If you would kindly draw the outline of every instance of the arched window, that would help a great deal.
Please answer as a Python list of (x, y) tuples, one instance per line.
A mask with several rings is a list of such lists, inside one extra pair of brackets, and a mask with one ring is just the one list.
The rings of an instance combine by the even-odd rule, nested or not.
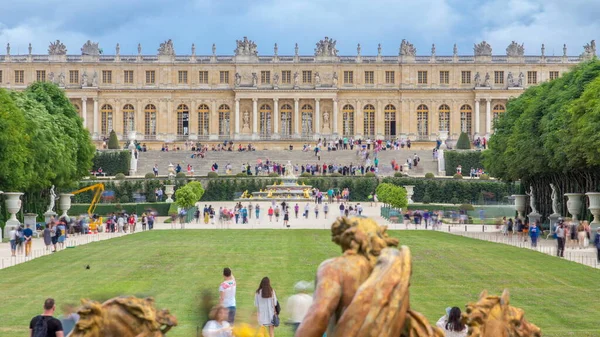
[(423, 139), (428, 138), (429, 133), (428, 122), (428, 114), (429, 110), (427, 106), (423, 104), (422, 104), (417, 107), (417, 134), (419, 139)]
[(199, 138), (204, 139), (208, 138), (209, 134), (209, 126), (210, 110), (207, 104), (202, 104), (198, 106), (198, 134)]
[(450, 109), (448, 105), (444, 104), (442, 104), (439, 108), (439, 131), (445, 131), (449, 132), (450, 131), (449, 126), (450, 128)]
[(218, 107), (219, 124), (219, 136), (223, 136), (228, 137), (230, 136), (230, 109), (228, 105), (224, 104), (223, 104)]
[(189, 134), (189, 110), (188, 106), (184, 104), (180, 104), (177, 108), (177, 134), (178, 138), (182, 139), (186, 138)]
[(287, 104), (283, 104), (280, 109), (281, 119), (281, 138), (291, 138), (292, 134), (292, 109), (291, 105)]
[(301, 125), (302, 131), (301, 129), (301, 134), (303, 138), (309, 138), (312, 136), (313, 132), (313, 108), (310, 104), (306, 104), (302, 106), (301, 111), (301, 119), (302, 123)]
[(272, 131), (272, 111), (271, 107), (267, 104), (260, 105), (259, 114), (259, 133), (261, 138), (270, 138)]
[(129, 104), (126, 104), (123, 108), (122, 110), (123, 114), (123, 133), (124, 137), (127, 137), (128, 133), (135, 130), (135, 111), (133, 105)]
[(373, 105), (369, 104), (368, 104), (363, 107), (364, 122), (363, 120), (363, 134), (365, 138), (374, 138), (375, 134), (375, 109)]
[(470, 105), (465, 104), (461, 106), (460, 110), (461, 122), (461, 132), (465, 132), (467, 135), (471, 136), (472, 134), (472, 109)]
[(155, 139), (157, 130), (157, 113), (156, 106), (152, 104), (147, 104), (144, 109), (145, 120), (145, 124), (144, 131), (145, 139)]
[(101, 108), (101, 135), (107, 137), (113, 129), (113, 110), (112, 106), (108, 104), (104, 104)]
[(354, 135), (354, 108), (351, 104), (347, 104), (343, 107), (342, 111), (343, 115), (343, 135), (347, 137), (353, 137)]
[(390, 104), (389, 104), (385, 106), (384, 111), (385, 127), (384, 125), (385, 137), (387, 139), (394, 139), (396, 136), (396, 109), (394, 105)]
[(505, 108), (504, 106), (500, 104), (496, 104), (493, 108), (492, 113), (493, 111), (493, 120), (497, 119), (499, 116), (501, 114), (505, 112)]

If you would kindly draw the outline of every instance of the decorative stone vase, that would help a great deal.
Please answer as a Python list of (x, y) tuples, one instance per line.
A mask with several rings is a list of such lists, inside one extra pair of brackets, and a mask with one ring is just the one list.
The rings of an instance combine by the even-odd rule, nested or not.
[(128, 149), (135, 149), (136, 131), (129, 131), (128, 134), (128, 138), (129, 142)]
[(563, 194), (568, 198), (567, 205), (568, 212), (572, 215), (573, 221), (574, 223), (578, 223), (578, 216), (581, 210), (582, 204), (582, 197), (585, 195), (581, 193), (565, 193), (567, 194)]
[(9, 219), (6, 221), (5, 226), (4, 233), (4, 237), (7, 237), (11, 227), (17, 227), (21, 225), (20, 221), (16, 217), (16, 215), (19, 211), (21, 207), (22, 203), (19, 197), (25, 193), (17, 192), (5, 192), (4, 194), (6, 198), (5, 204), (7, 211), (10, 215)]
[(526, 203), (527, 195), (513, 195), (513, 196), (515, 200), (515, 209), (518, 213), (518, 217), (521, 219), (525, 218), (524, 217), (524, 213), (526, 209)]
[(415, 202), (412, 199), (412, 197), (414, 193), (414, 185), (405, 185), (404, 187), (406, 190), (407, 194), (407, 198), (408, 204), (411, 204)]
[(165, 185), (165, 193), (167, 196), (166, 202), (171, 203), (173, 202), (172, 196), (174, 192), (174, 186), (176, 185)]
[(61, 193), (59, 196), (59, 206), (60, 208), (63, 212), (62, 216), (69, 218), (67, 213), (68, 211), (71, 207), (71, 199), (74, 195), (75, 194)]
[(589, 209), (592, 214), (594, 218), (590, 225), (591, 225), (593, 232), (598, 227), (600, 227), (600, 192), (589, 192), (585, 194), (588, 198), (589, 202)]
[(440, 150), (444, 150), (447, 149), (446, 140), (448, 139), (449, 133), (448, 131), (439, 131), (439, 137), (441, 141), (440, 147), (439, 148)]

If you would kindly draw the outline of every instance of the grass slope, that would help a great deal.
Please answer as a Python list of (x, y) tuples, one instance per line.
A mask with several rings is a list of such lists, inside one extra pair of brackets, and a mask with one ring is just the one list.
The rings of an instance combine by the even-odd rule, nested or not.
[[(188, 231), (153, 231), (91, 244), (62, 252), (0, 271), (0, 296), (1, 300), (0, 335), (6, 337), (25, 336), (30, 318), (39, 313), (44, 299), (53, 296), (59, 303), (78, 303), (80, 298), (104, 299), (123, 294), (154, 296), (160, 308), (168, 308), (178, 317), (180, 325), (169, 333), (170, 337), (193, 336), (200, 321), (197, 306), (202, 291), (209, 290), (217, 296), (223, 266), (231, 267), (238, 282), (238, 321), (253, 322), (253, 294), (263, 276), (269, 276), (283, 306), (286, 297), (292, 294), (294, 283), (300, 280), (312, 280), (320, 261), (340, 254), (339, 248), (331, 242), (329, 232), (312, 230)], [(600, 278), (600, 271), (531, 251), (435, 232), (408, 231), (398, 232), (391, 231), (391, 235), (400, 238), (402, 244), (411, 247), (414, 265), (410, 291), (412, 308), (425, 314), (433, 324), (442, 315), (447, 306), (463, 307), (467, 302), (475, 300), (483, 288), (497, 295), (505, 288), (511, 289), (511, 304), (525, 309), (527, 318), (541, 327), (545, 336), (599, 336), (597, 321), (600, 311), (593, 289)], [(277, 329), (277, 336), (292, 336), (285, 326)], [(91, 270), (83, 268), (89, 263)], [(287, 318), (283, 310), (282, 321)]]

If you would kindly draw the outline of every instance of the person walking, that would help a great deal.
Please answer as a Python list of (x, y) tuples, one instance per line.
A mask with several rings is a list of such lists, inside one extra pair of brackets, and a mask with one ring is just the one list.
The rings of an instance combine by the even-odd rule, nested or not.
[(11, 250), (11, 256), (16, 256), (17, 238), (17, 232), (16, 227), (12, 226), (10, 231), (9, 232), (9, 239)]
[(534, 222), (529, 229), (529, 235), (531, 239), (531, 246), (532, 248), (536, 248), (537, 246), (537, 241), (540, 233), (539, 232), (539, 228), (537, 225), (539, 224), (536, 222)]
[(255, 215), (256, 223), (259, 223), (260, 219), (260, 206), (257, 202), (257, 204), (255, 208)]
[(319, 207), (317, 203), (314, 208), (315, 216), (316, 219), (318, 219), (319, 211)]
[(277, 305), (277, 299), (275, 291), (271, 286), (270, 281), (268, 277), (264, 277), (261, 281), (259, 286), (256, 291), (254, 304), (257, 309), (257, 317), (259, 325), (267, 327), (270, 337), (274, 337), (274, 329), (276, 321), (277, 314), (275, 309)]
[(294, 285), (294, 289), (296, 293), (288, 298), (286, 305), (286, 310), (289, 314), (289, 320), (287, 324), (291, 325), (294, 333), (296, 332), (299, 326), (308, 312), (312, 304), (313, 300), (311, 295), (307, 294), (307, 291), (312, 283), (304, 281), (300, 281)]
[(289, 221), (289, 213), (287, 209), (287, 207), (284, 211), (283, 223), (285, 227), (290, 228)]
[(580, 223), (577, 227), (577, 232), (578, 248), (580, 249), (584, 249), (585, 245), (585, 240), (587, 236), (587, 234), (585, 230), (585, 227), (583, 223)]
[(308, 219), (309, 215), (309, 203), (306, 203), (305, 207), (304, 208), (304, 215), (305, 219)]
[(222, 306), (215, 306), (210, 310), (209, 317), (210, 320), (206, 323), (202, 330), (202, 337), (232, 337), (232, 329), (231, 324), (226, 319), (228, 315), (228, 309)]
[(461, 321), (461, 311), (459, 307), (446, 308), (446, 315), (443, 316), (437, 321), (436, 326), (440, 328), (444, 333), (446, 337), (467, 337), (468, 327)]
[(47, 223), (43, 231), (43, 237), (44, 243), (46, 247), (46, 250), (51, 250), (52, 241), (50, 225), (48, 224)]
[(230, 268), (227, 267), (223, 269), (223, 281), (219, 287), (220, 301), (220, 305), (228, 310), (228, 314), (227, 321), (233, 325), (235, 320), (236, 310), (236, 289), (237, 287), (235, 277), (234, 277)]
[(557, 256), (562, 257), (564, 257), (565, 237), (564, 223), (561, 221), (556, 229), (555, 234), (556, 234), (557, 242)]
[(327, 219), (327, 215), (329, 211), (329, 207), (327, 202), (326, 202), (323, 207), (324, 218)]
[(274, 213), (273, 207), (271, 206), (269, 206), (268, 213), (269, 218), (269, 222), (272, 222), (272, 218)]
[(276, 205), (274, 210), (274, 214), (276, 219), (276, 222), (278, 222), (280, 214), (280, 210), (279, 205)]
[(60, 249), (64, 249), (66, 237), (66, 226), (63, 219), (58, 225), (56, 230), (56, 234), (58, 237), (57, 242)]
[(32, 244), (32, 240), (33, 232), (28, 223), (23, 231), (23, 235), (25, 243), (25, 256), (30, 256), (31, 252)]
[(297, 220), (298, 218), (299, 210), (299, 206), (297, 202), (294, 207), (295, 217)]
[(343, 217), (345, 213), (345, 208), (344, 203), (341, 203), (339, 207), (340, 212), (340, 216), (342, 216)]
[(64, 334), (62, 324), (59, 320), (53, 317), (56, 308), (54, 299), (49, 298), (45, 300), (43, 308), (44, 312), (40, 315), (38, 315), (32, 318), (29, 325), (30, 332), (30, 336), (35, 337), (64, 337)]
[(594, 246), (596, 247), (597, 251), (597, 260), (600, 264), (600, 227), (597, 228), (597, 233), (595, 234), (594, 241)]

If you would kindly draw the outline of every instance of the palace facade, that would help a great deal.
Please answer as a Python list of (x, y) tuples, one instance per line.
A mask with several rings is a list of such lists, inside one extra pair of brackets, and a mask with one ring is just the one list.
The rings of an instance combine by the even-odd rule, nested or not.
[(81, 49), (81, 55), (68, 55), (66, 46), (58, 40), (50, 45), (47, 55), (33, 55), (30, 46), (28, 55), (11, 55), (9, 44), (5, 55), (0, 55), (0, 87), (19, 90), (36, 81), (51, 81), (63, 87), (95, 139), (103, 139), (114, 129), (122, 140), (132, 131), (136, 131), (138, 140), (159, 142), (185, 140), (265, 140), (312, 139), (336, 136), (388, 139), (401, 138), (424, 141), (434, 140), (444, 131), (454, 140), (463, 131), (473, 137), (489, 136), (493, 131), (493, 119), (505, 111), (507, 99), (520, 95), (528, 87), (559, 77), (572, 66), (596, 56), (595, 42), (585, 45), (580, 56), (567, 56), (566, 45), (561, 56), (546, 56), (543, 44), (539, 56), (525, 56), (524, 46), (514, 42), (507, 47), (505, 55), (493, 55), (491, 46), (484, 41), (474, 46), (472, 55), (459, 55), (455, 45), (452, 56), (437, 56), (434, 45), (429, 55), (418, 56), (412, 44), (403, 40), (397, 56), (383, 56), (379, 47), (376, 56), (363, 56), (359, 44), (355, 56), (338, 56), (335, 40), (327, 38), (318, 42), (313, 55), (299, 55), (297, 44), (293, 56), (278, 55), (276, 43), (271, 56), (259, 55), (256, 44), (244, 36), (231, 56), (217, 55), (215, 45), (208, 56), (196, 55), (194, 44), (189, 55), (177, 55), (171, 40), (162, 43), (156, 55), (143, 54), (138, 44), (138, 55), (120, 55), (119, 44), (114, 55), (104, 55), (96, 43), (88, 41)]

